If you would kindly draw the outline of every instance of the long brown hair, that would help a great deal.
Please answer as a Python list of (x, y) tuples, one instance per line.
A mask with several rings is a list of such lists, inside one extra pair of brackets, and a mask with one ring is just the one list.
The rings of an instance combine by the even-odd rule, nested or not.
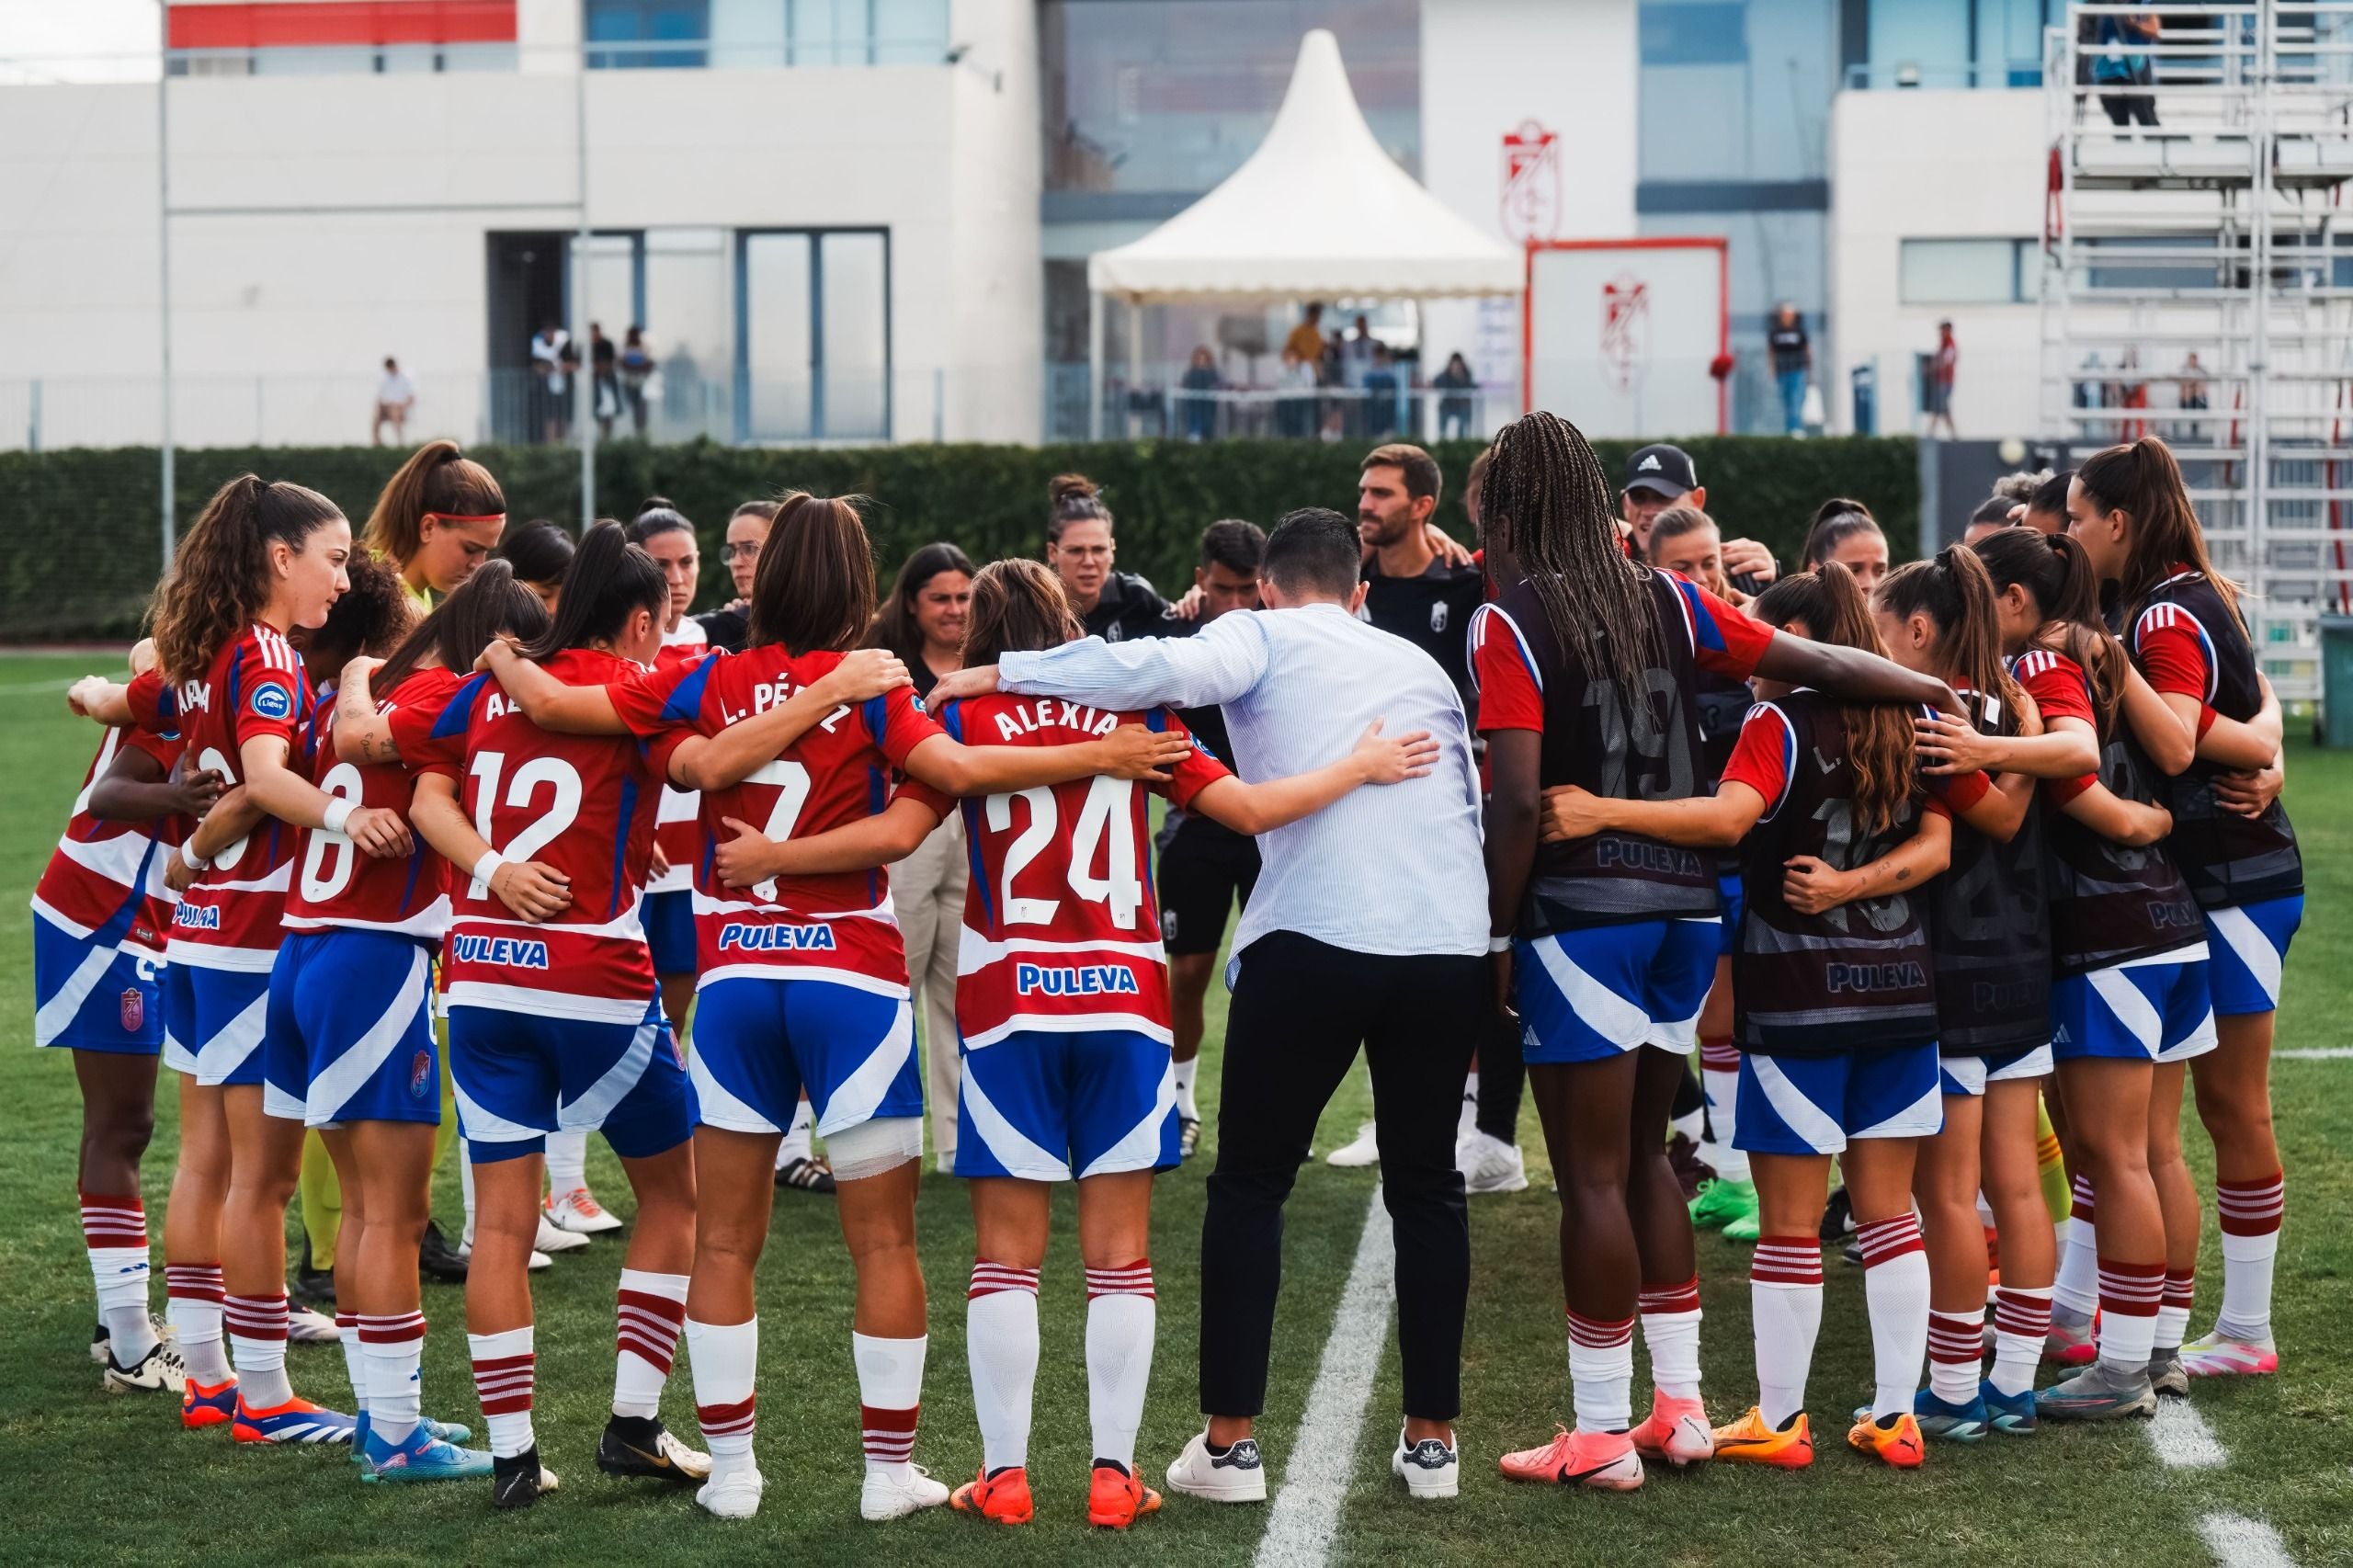
[(2084, 670), (2090, 684), (2103, 733), (2114, 723), (2126, 683), (2128, 665), (2126, 653), (2100, 619), (2097, 578), (2081, 545), (2065, 534), (2046, 535), (2029, 528), (1996, 530), (1969, 549), (1981, 560), (1997, 594), (2015, 585), (2024, 586), (2044, 625), (2058, 627), (2062, 651)]
[(2213, 568), (2180, 468), (2165, 443), (2153, 436), (2110, 448), (2088, 459), (2074, 476), (2098, 512), (2123, 511), (2133, 519), (2132, 543), (2118, 586), (2129, 625), (2155, 587), (2185, 564), (2207, 578), (2245, 631), (2239, 586)]
[(783, 502), (759, 554), (750, 597), (748, 640), (752, 645), (779, 644), (795, 655), (821, 650), (847, 650), (858, 646), (874, 614), (875, 583), (872, 550), (854, 498), (824, 498), (798, 493)]
[(1938, 659), (1956, 683), (1998, 702), (2002, 710), (2015, 715), (2023, 710), (2024, 696), (2003, 656), (1994, 583), (1982, 559), (1967, 546), (1946, 546), (1933, 557), (1898, 567), (1882, 581), (1877, 592), (1879, 607), (1900, 619), (1924, 614), (1936, 628)]
[(166, 679), (176, 682), (202, 678), (218, 652), (256, 619), (270, 595), (268, 545), (280, 541), (298, 552), (313, 530), (343, 515), (326, 496), (292, 483), (266, 482), (250, 472), (233, 478), (212, 495), (181, 540), (169, 572), (156, 590), (150, 608), (158, 665)]
[(1040, 562), (1017, 558), (992, 562), (974, 577), (962, 662), (966, 667), (995, 664), (1006, 651), (1038, 651), (1059, 646), (1086, 635), (1082, 624), (1072, 609), (1060, 578)]
[(562, 651), (618, 639), (636, 610), (646, 609), (658, 628), (667, 614), (668, 588), (660, 568), (641, 548), (629, 542), (621, 524), (610, 518), (597, 520), (583, 536), (559, 590), (556, 612), (544, 630), (520, 649), (523, 658), (542, 663)]
[(918, 548), (907, 557), (894, 578), (888, 597), (874, 617), (865, 641), (868, 646), (889, 649), (912, 666), (922, 659), (925, 639), (915, 614), (915, 598), (936, 575), (952, 572), (972, 577), (976, 571), (969, 556), (952, 542), (938, 541)]
[[(1902, 706), (1888, 704), (1841, 704), (1848, 763), (1853, 774), (1852, 798), (1861, 824), (1868, 832), (1883, 832), (1893, 825), (1913, 790), (1915, 774), (1913, 713)], [(1802, 620), (1813, 642), (1858, 649), (1885, 657), (1868, 604), (1851, 572), (1837, 562), (1824, 562), (1811, 572), (1781, 578), (1757, 597), (1752, 611), (1758, 619), (1774, 628)]]
[(414, 452), (386, 483), (366, 523), (362, 542), (369, 551), (404, 565), (420, 550), (422, 519), (428, 513), (460, 517), (503, 516), (507, 509), (502, 489), (487, 468), (463, 456), (458, 443), (446, 438), (430, 441)]

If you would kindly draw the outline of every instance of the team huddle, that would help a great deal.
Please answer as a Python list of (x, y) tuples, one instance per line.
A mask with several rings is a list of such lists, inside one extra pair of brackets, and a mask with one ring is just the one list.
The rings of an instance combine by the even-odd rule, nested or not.
[[(2267, 1089), (2271, 1026), (2302, 878), (2279, 793), (2280, 714), (2167, 449), (2148, 438), (2004, 503), (1975, 541), (1897, 568), (1859, 503), (1825, 506), (1796, 574), (1718, 535), (1694, 480), (1618, 498), (1575, 428), (1540, 413), (1506, 426), (1470, 476), (1481, 554), (1403, 579), (1442, 714), (1277, 772), (1255, 712), (1073, 698), (1042, 654), (1359, 608), (1394, 550), (1425, 562), (1438, 467), (1412, 447), (1370, 456), (1358, 526), (1320, 508), (1208, 530), (1194, 594), (1173, 608), (1111, 565), (1109, 513), (1059, 485), (1047, 564), (938, 558), (970, 591), (941, 670), (892, 650), (858, 509), (801, 493), (746, 507), (742, 602), (697, 627), (657, 536), (693, 534), (673, 510), (590, 528), (566, 559), (529, 566), (492, 477), (440, 442), (403, 468), (361, 538), (325, 496), (247, 475), (222, 487), (183, 537), (126, 685), (91, 677), (68, 695), (104, 737), (35, 901), (36, 1043), (71, 1048), (85, 1101), (80, 1192), (109, 1391), (179, 1397), (182, 1424), (254, 1444), (347, 1445), (365, 1483), (485, 1477), (503, 1509), (555, 1489), (534, 1429), (533, 1264), (551, 1153), (600, 1131), (633, 1188), (602, 1471), (687, 1485), (719, 1517), (757, 1512), (756, 1271), (780, 1184), (830, 1188), (858, 1279), (851, 1324), (869, 1520), (945, 1504), (1004, 1525), (1033, 1517), (1027, 1459), (1052, 1186), (1075, 1183), (1085, 1275), (1090, 1524), (1123, 1529), (1161, 1506), (1134, 1454), (1154, 1353), (1152, 1182), (1194, 1149), (1193, 1054), (1229, 900), (1299, 886), (1295, 825), (1358, 797), (1461, 788), (1467, 877), (1484, 880), (1492, 994), (1455, 1008), (1479, 1115), (1431, 1214), (1468, 1246), (1462, 1193), (1507, 1165), (1523, 1081), (1558, 1176), (1573, 1424), (1500, 1464), (1512, 1480), (1632, 1490), (1647, 1460), (1812, 1464), (1807, 1401), (1834, 1159), (1864, 1267), (1876, 1386), (1847, 1442), (1900, 1468), (1936, 1444), (2150, 1412), (2201, 1375), (2275, 1372), (2268, 1297), (2283, 1193)], [(975, 1245), (964, 1321), (983, 1458), (954, 1491), (915, 1462), (928, 1332), (914, 1228), (929, 1074), (938, 1131), (944, 1042), (956, 1135), (934, 1140), (972, 1196)], [(486, 1445), (426, 1413), (419, 1258), (439, 1132), (461, 1129), (472, 1197), (465, 1328)], [(290, 1381), (284, 1224), (310, 1133), (323, 1142), (343, 1192), (334, 1286), (352, 1408), (306, 1398)], [(1695, 1228), (1755, 1242), (1756, 1403), (1722, 1426), (1701, 1401)], [(891, 869), (958, 835), (970, 875), (937, 1012), (892, 896)], [(1419, 1378), (1412, 1343), (1395, 1471), (1417, 1497), (1458, 1490), (1453, 1373)], [(176, 1071), (181, 1137), (165, 1228), (166, 1318), (152, 1319), (140, 1177), (158, 1060)], [(1207, 1428), (1167, 1470), (1171, 1488), (1211, 1502), (1266, 1495), (1248, 1413), (1211, 1400)], [(2225, 1278), (2215, 1328), (2188, 1339), (2202, 1207), (2178, 1135), (2186, 1083), (2214, 1147)], [(659, 1405), (683, 1340), (703, 1452), (665, 1428)], [(1668, 1139), (1703, 1103), (1709, 1178), (1688, 1198)], [(2054, 1131), (2075, 1185), (2063, 1247), (2044, 1190)], [(1652, 1409), (1633, 1418), (1636, 1323), (1652, 1361)], [(1155, 871), (1150, 793), (1168, 805)]]

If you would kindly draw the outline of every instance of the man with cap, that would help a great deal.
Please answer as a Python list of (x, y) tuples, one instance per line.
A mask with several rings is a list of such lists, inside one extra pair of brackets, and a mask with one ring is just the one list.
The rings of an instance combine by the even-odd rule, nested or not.
[[(1629, 459), (1620, 501), (1622, 521), (1631, 536), (1634, 553), (1645, 554), (1650, 526), (1659, 514), (1671, 506), (1687, 506), (1704, 512), (1708, 492), (1699, 482), (1691, 457), (1680, 448), (1669, 443), (1655, 443), (1638, 449)], [(1723, 541), (1722, 561), (1727, 578), (1744, 593), (1756, 594), (1778, 576), (1778, 565), (1768, 548), (1758, 541), (1741, 539)]]

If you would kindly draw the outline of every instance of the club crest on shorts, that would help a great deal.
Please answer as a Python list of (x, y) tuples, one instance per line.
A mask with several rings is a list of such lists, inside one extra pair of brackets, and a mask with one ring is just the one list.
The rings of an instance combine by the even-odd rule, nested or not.
[(409, 1074), (408, 1092), (413, 1099), (422, 1100), (427, 1093), (434, 1077), (431, 1053), (420, 1048), (414, 1054)]
[(121, 1026), (127, 1032), (137, 1032), (142, 1028), (144, 1015), (144, 994), (136, 988), (126, 988), (121, 994), (119, 1000), (119, 1016)]

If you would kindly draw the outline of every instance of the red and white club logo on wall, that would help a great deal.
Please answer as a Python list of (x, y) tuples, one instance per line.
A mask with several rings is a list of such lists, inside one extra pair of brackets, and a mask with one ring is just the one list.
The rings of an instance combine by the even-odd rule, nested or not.
[(1516, 244), (1556, 238), (1563, 210), (1560, 153), (1557, 134), (1531, 119), (1505, 132), (1502, 138), (1502, 171), (1501, 227), (1506, 236)]
[(1647, 364), (1650, 341), (1650, 301), (1647, 283), (1629, 273), (1622, 273), (1602, 284), (1599, 359), (1609, 386), (1620, 392), (1631, 391)]

